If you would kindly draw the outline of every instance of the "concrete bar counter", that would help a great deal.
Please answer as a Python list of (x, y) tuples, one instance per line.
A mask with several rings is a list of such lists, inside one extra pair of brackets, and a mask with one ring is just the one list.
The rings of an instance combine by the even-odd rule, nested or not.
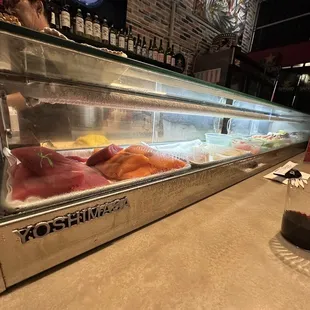
[[(291, 264), (286, 263), (277, 256), (273, 247), (281, 239), (279, 235), (286, 191), (286, 186), (262, 178), (274, 167), (170, 216), (91, 252), (13, 287), (0, 296), (0, 310), (13, 309), (151, 309), (310, 309), (310, 278), (305, 271), (309, 260), (303, 259), (303, 272)], [(310, 165), (302, 164), (298, 168), (303, 171), (310, 173)], [(292, 161), (302, 162), (303, 156), (298, 154)]]

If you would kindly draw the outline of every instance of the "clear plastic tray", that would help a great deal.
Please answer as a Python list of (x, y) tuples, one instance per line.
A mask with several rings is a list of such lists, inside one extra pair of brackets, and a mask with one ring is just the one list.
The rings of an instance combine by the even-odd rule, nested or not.
[[(2, 194), (2, 197), (5, 197), (5, 201), (2, 202), (2, 207), (4, 212), (9, 214), (24, 210), (33, 209), (50, 205), (53, 205), (76, 201), (90, 196), (101, 195), (109, 193), (113, 191), (119, 190), (138, 185), (143, 185), (155, 180), (159, 180), (176, 175), (180, 174), (190, 169), (191, 166), (188, 162), (185, 167), (155, 174), (146, 177), (126, 180), (122, 181), (113, 181), (106, 186), (94, 188), (86, 190), (56, 195), (48, 198), (30, 197), (24, 201), (12, 200), (10, 199), (11, 191), (11, 167), (7, 164), (5, 165), (4, 176), (4, 180), (6, 184), (6, 188), (7, 192)], [(58, 152), (65, 156), (78, 156), (86, 158), (90, 156), (93, 150), (92, 149), (84, 150), (62, 151)]]

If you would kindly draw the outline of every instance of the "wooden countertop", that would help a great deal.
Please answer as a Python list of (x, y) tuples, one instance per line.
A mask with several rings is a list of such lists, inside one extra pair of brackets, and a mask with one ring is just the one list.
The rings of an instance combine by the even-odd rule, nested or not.
[[(118, 240), (62, 265), (22, 283), (10, 289), (0, 296), (0, 309), (124, 309), (291, 309), (310, 309), (310, 277), (297, 269), (294, 264), (286, 264), (274, 254), (273, 245), (280, 228), (286, 190), (286, 186), (263, 179), (265, 171), (200, 202)], [(310, 172), (310, 165), (303, 164), (299, 168), (303, 171)], [(302, 154), (292, 160), (302, 162)]]

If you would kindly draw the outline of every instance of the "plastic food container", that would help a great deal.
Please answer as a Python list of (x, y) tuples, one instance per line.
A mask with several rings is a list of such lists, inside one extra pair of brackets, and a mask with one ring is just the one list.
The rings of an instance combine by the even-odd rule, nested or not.
[(234, 148), (250, 152), (255, 155), (260, 153), (263, 142), (261, 141), (254, 141), (238, 139), (234, 139), (232, 142), (232, 145)]
[(231, 146), (232, 138), (230, 135), (213, 133), (207, 133), (206, 135), (205, 133), (206, 141), (209, 144), (225, 146)]

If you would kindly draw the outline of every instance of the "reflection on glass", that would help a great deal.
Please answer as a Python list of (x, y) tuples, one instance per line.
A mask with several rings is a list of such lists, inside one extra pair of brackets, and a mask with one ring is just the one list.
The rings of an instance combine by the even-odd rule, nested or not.
[(159, 138), (158, 142), (179, 141), (186, 141), (198, 139), (205, 140), (205, 134), (214, 132), (219, 133), (222, 128), (222, 118), (213, 117), (207, 116), (203, 116), (180, 114), (164, 113), (160, 113), (160, 122)]

